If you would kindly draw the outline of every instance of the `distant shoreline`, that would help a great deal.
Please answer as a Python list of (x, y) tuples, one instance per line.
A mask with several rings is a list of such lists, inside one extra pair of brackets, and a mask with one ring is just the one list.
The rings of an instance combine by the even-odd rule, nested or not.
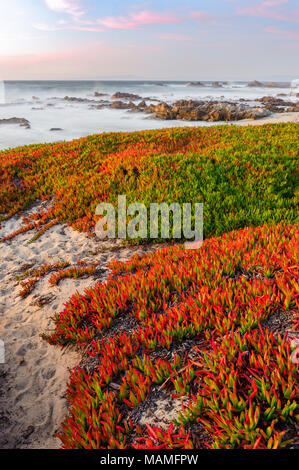
[[(281, 84), (279, 89), (274, 87), (275, 82), (265, 83), (255, 80), (251, 82), (195, 81), (197, 82), (169, 81), (54, 81), (0, 81), (0, 150), (21, 146), (51, 142), (68, 141), (105, 132), (128, 132), (164, 128), (220, 125), (234, 123), (241, 125), (272, 122), (298, 122), (295, 113), (299, 112), (299, 89), (295, 80), (292, 81), (293, 88)], [(290, 114), (284, 118), (285, 111)], [(278, 111), (282, 116), (275, 116)]]

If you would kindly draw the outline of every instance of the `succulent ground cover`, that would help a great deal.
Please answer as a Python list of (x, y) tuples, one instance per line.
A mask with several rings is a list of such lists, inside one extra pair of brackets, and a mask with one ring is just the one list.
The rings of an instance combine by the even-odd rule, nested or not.
[[(74, 344), (83, 346), (87, 352), (84, 365), (72, 371), (67, 394), (70, 408), (59, 435), (65, 447), (70, 448), (147, 448), (151, 447), (184, 448), (200, 447), (223, 448), (278, 448), (289, 444), (296, 436), (297, 365), (291, 361), (290, 343), (287, 337), (274, 337), (270, 330), (260, 329), (261, 323), (275, 313), (287, 311), (293, 313), (295, 329), (298, 304), (297, 284), (293, 281), (298, 278), (298, 225), (277, 225), (243, 229), (205, 240), (201, 249), (192, 251), (179, 247), (167, 248), (141, 258), (136, 257), (126, 264), (112, 263), (111, 274), (106, 284), (98, 284), (81, 295), (74, 295), (55, 319), (55, 332), (46, 338), (50, 343), (62, 345)], [(174, 399), (188, 398), (188, 404), (183, 406), (173, 424), (168, 429), (142, 428), (134, 418), (134, 413), (158, 388)], [(127, 330), (113, 327), (119, 319), (131, 327)], [(181, 346), (192, 339), (192, 347), (185, 350)], [(194, 432), (200, 423), (205, 432)]]
[[(35, 229), (39, 237), (53, 224), (67, 222), (77, 229), (92, 233), (96, 220), (94, 213), (97, 202), (116, 202), (117, 194), (127, 194), (128, 202), (204, 202), (204, 227), (206, 239), (199, 250), (187, 250), (181, 245), (171, 246), (141, 257), (135, 256), (127, 263), (113, 262), (108, 280), (71, 297), (62, 311), (53, 318), (55, 328), (51, 334), (43, 336), (49, 343), (63, 347), (73, 345), (82, 348), (83, 360), (71, 373), (67, 391), (69, 410), (58, 435), (64, 448), (277, 448), (294, 445), (296, 438), (298, 385), (297, 364), (292, 359), (291, 337), (298, 329), (298, 225), (296, 221), (296, 167), (298, 127), (292, 123), (251, 128), (218, 127), (112, 134), (93, 136), (68, 143), (23, 148), (0, 153), (0, 213), (4, 220), (41, 198), (52, 199), (51, 207), (47, 212), (33, 215), (17, 233), (6, 236), (2, 243), (25, 231)], [(76, 266), (55, 266), (28, 273), (34, 281), (52, 271), (50, 281), (53, 286), (66, 277), (93, 274), (96, 266), (80, 264)], [(143, 410), (164, 399), (178, 412), (165, 426), (157, 426), (141, 419)], [(287, 335), (273, 334), (269, 325), (275, 316), (290, 318)]]
[(34, 229), (40, 234), (57, 222), (66, 222), (80, 230), (93, 232), (96, 221), (95, 209), (99, 202), (110, 202), (116, 205), (118, 195), (126, 194), (128, 203), (143, 202), (148, 208), (150, 203), (204, 202), (204, 231), (206, 237), (217, 235), (242, 227), (284, 220), (291, 222), (295, 220), (296, 200), (295, 195), (298, 124), (284, 124), (260, 126), (256, 128), (240, 128), (232, 126), (220, 126), (205, 128), (189, 128), (127, 133), (110, 133), (87, 137), (72, 142), (32, 146), (0, 152), (0, 221), (11, 216), (41, 198), (52, 199), (51, 208), (46, 212), (32, 216), (32, 220), (27, 220), (20, 232)]
[(95, 262), (88, 264), (84, 261), (77, 261), (76, 265), (70, 266), (68, 262), (64, 261), (59, 262), (59, 263), (51, 265), (45, 265), (35, 269), (33, 268), (26, 271), (21, 274), (16, 276), (16, 279), (19, 280), (22, 288), (19, 294), (21, 297), (25, 298), (34, 290), (35, 286), (41, 278), (44, 278), (47, 274), (51, 273), (49, 280), (49, 284), (52, 286), (57, 286), (63, 279), (70, 278), (77, 279), (86, 276), (91, 276), (95, 274), (99, 268), (99, 263)]

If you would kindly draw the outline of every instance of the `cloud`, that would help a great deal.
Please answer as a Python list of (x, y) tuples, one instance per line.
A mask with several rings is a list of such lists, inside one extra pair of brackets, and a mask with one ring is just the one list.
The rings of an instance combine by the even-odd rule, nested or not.
[(36, 30), (48, 32), (61, 31), (67, 30), (74, 31), (96, 32), (101, 32), (105, 31), (105, 29), (101, 27), (94, 25), (85, 25), (80, 23), (72, 24), (67, 23), (59, 21), (57, 25), (50, 25), (43, 23), (37, 23), (33, 25)]
[(270, 7), (279, 6), (284, 4), (289, 3), (289, 0), (271, 0), (267, 1), (264, 1), (262, 4), (262, 6), (266, 7)]
[(237, 11), (237, 15), (244, 15), (265, 18), (273, 19), (281, 21), (298, 22), (298, 16), (289, 11), (283, 10), (280, 7), (289, 3), (289, 0), (266, 0), (259, 4), (255, 4), (251, 7), (242, 9), (240, 7)]
[(189, 17), (194, 20), (200, 23), (211, 24), (216, 24), (220, 25), (222, 24), (218, 22), (214, 16), (205, 11), (200, 11), (194, 11), (190, 12)]
[[(171, 24), (180, 22), (183, 19), (170, 12), (164, 12), (144, 10), (138, 11), (134, 10), (126, 16), (113, 16), (102, 18), (95, 18), (90, 21), (85, 21), (82, 17), (86, 12), (81, 8), (80, 3), (83, 0), (44, 0), (49, 8), (53, 11), (68, 14), (72, 17), (71, 21), (67, 21), (61, 20), (53, 26), (40, 23), (34, 25), (34, 28), (45, 31), (71, 30), (84, 31), (91, 31), (98, 32), (107, 31), (111, 29), (125, 29), (123, 30), (137, 29), (144, 25), (157, 24)], [(146, 6), (147, 2), (141, 6)]]
[(81, 16), (85, 13), (80, 6), (80, 1), (78, 0), (45, 0), (45, 2), (49, 9), (50, 9), (56, 12), (62, 13), (66, 13), (75, 17), (77, 17)]
[(97, 20), (98, 23), (104, 26), (109, 29), (136, 29), (140, 27), (140, 26), (157, 23), (168, 24), (177, 23), (181, 21), (181, 19), (175, 15), (171, 13), (163, 13), (152, 11), (143, 11), (136, 13), (131, 13), (129, 16), (125, 17), (120, 16), (116, 17), (108, 17), (101, 19)]

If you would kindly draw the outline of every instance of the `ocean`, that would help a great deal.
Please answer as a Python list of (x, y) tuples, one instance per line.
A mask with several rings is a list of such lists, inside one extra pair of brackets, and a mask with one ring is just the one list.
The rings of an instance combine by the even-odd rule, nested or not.
[[(257, 98), (269, 95), (273, 96), (283, 93), (287, 94), (287, 101), (297, 101), (295, 96), (299, 89), (299, 80), (294, 80), (292, 84), (293, 88), (285, 88), (283, 82), (274, 88), (262, 87), (252, 88), (247, 86), (249, 82), (227, 82), (221, 86), (213, 86), (212, 82), (202, 82), (204, 87), (188, 86), (188, 82), (176, 81), (164, 81), (160, 82), (146, 81), (8, 81), (0, 82), (0, 119), (23, 118), (30, 122), (30, 128), (26, 128), (16, 124), (0, 124), (0, 149), (6, 149), (29, 144), (70, 140), (96, 133), (118, 131), (129, 131), (161, 128), (179, 126), (192, 126), (196, 125), (205, 126), (212, 125), (216, 123), (156, 120), (146, 114), (123, 110), (106, 108), (96, 109), (92, 100), (106, 100), (113, 102), (110, 96), (117, 92), (131, 93), (147, 99), (147, 105), (153, 100), (164, 101), (170, 103), (180, 99), (238, 101), (242, 98), (249, 100), (253, 105)], [(81, 98), (83, 102), (64, 100), (66, 96), (76, 98)], [(106, 96), (95, 97), (96, 92)]]

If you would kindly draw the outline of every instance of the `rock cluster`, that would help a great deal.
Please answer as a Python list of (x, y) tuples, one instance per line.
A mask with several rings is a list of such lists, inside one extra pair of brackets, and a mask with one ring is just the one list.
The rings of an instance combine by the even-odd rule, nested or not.
[(243, 99), (240, 103), (212, 101), (179, 100), (172, 104), (161, 102), (157, 104), (152, 103), (147, 105), (145, 100), (140, 101), (138, 105), (131, 101), (127, 102), (117, 100), (110, 104), (110, 108), (117, 109), (130, 110), (136, 112), (143, 112), (153, 115), (156, 119), (171, 120), (200, 121), (236, 121), (244, 119), (258, 119), (269, 116), (273, 112), (299, 112), (299, 103), (290, 102), (277, 97), (266, 96), (256, 100), (262, 105), (253, 107), (245, 104), (247, 100)]
[(0, 119), (0, 125), (3, 124), (18, 124), (22, 127), (26, 127), (24, 128), (29, 129), (31, 128), (30, 123), (27, 119), (23, 118), (20, 118), (14, 117), (12, 118), (4, 119)]
[(273, 82), (265, 83), (260, 82), (256, 80), (249, 82), (247, 86), (250, 87), (259, 87), (276, 88), (276, 87), (283, 88), (290, 88), (290, 85), (288, 84), (278, 84)]
[(250, 87), (264, 87), (264, 84), (263, 83), (256, 80), (249, 82), (247, 86)]
[(264, 105), (264, 108), (272, 112), (278, 113), (287, 112), (298, 112), (299, 110), (299, 102), (295, 103), (291, 101), (286, 101), (280, 98), (276, 97), (268, 96), (267, 96), (260, 98), (256, 100), (260, 102)]
[(145, 112), (152, 114), (158, 119), (171, 120), (175, 119), (189, 121), (235, 121), (243, 119), (257, 119), (268, 116), (270, 115), (270, 111), (261, 107), (250, 107), (243, 104), (209, 101), (211, 102), (187, 100), (180, 100), (171, 105), (163, 102), (156, 105), (151, 104), (145, 108)]
[(129, 103), (118, 100), (109, 105), (111, 106), (110, 107), (114, 109), (130, 109), (134, 111), (144, 111), (147, 106), (145, 100), (140, 101), (140, 103), (136, 105), (136, 104), (131, 101)]
[(101, 93), (96, 91), (94, 94), (94, 97), (100, 97), (107, 96), (107, 94), (105, 93)]
[(202, 82), (196, 81), (198, 82), (192, 82), (188, 83), (187, 87), (188, 86), (197, 87), (203, 87), (205, 86)]
[(121, 99), (138, 100), (143, 100), (141, 99), (143, 98), (138, 95), (130, 93), (116, 92), (113, 96), (112, 94), (112, 99)]

